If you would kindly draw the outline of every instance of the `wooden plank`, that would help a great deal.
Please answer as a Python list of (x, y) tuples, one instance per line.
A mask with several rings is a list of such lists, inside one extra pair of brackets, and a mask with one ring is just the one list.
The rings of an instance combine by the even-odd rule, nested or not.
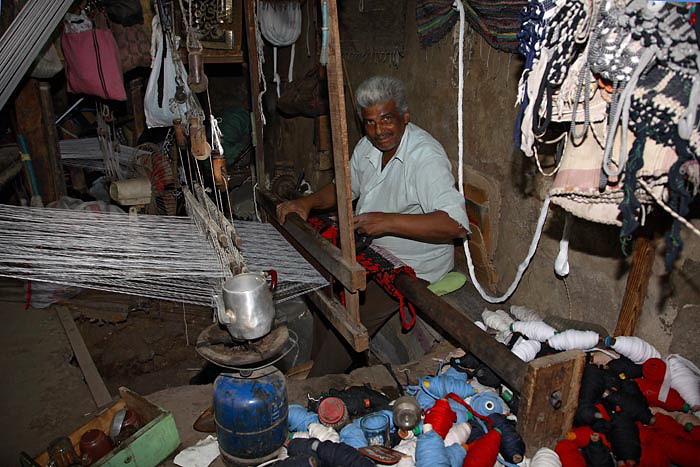
[(73, 349), (74, 353), (82, 371), (89, 389), (97, 406), (101, 407), (111, 402), (112, 398), (103, 381), (99, 373), (69, 310), (62, 306), (58, 306), (57, 313), (59, 318)]
[(327, 271), (337, 279), (343, 286), (352, 291), (364, 290), (366, 286), (366, 273), (363, 267), (356, 262), (354, 256), (349, 261), (340, 250), (324, 238), (296, 214), (287, 215), (284, 225), (280, 225), (276, 217), (276, 205), (282, 200), (269, 191), (259, 189), (258, 202), (268, 214), (268, 220), (279, 230), (284, 230), (296, 240), (297, 246), (301, 246), (305, 250)]
[(259, 103), (260, 85), (260, 72), (258, 59), (255, 14), (254, 16), (256, 0), (245, 0), (245, 15), (248, 63), (250, 82), (251, 107), (253, 115), (255, 154), (256, 180), (262, 188), (269, 188), (269, 179), (266, 172), (263, 139), (262, 111)]
[(427, 289), (425, 283), (405, 274), (400, 274), (396, 279), (394, 285), (406, 298), (417, 307), (420, 314), (438, 326), (456, 341), (466, 351), (471, 353), (484, 363), (508, 384), (509, 388), (520, 392), (527, 369), (527, 364), (511, 353), (508, 348), (494, 339), (478, 327), (459, 311)]
[(15, 111), (17, 126), (17, 133), (23, 135), (27, 143), (34, 168), (41, 196), (45, 204), (58, 200), (62, 196), (66, 194), (66, 188), (60, 161), (60, 155), (54, 120), (54, 116), (48, 84), (44, 83), (40, 86), (39, 80), (29, 79), (19, 92), (15, 100)]
[(632, 266), (629, 272), (623, 299), (614, 334), (616, 336), (630, 336), (634, 335), (637, 322), (641, 314), (645, 300), (649, 281), (656, 251), (656, 242), (649, 235), (643, 234), (634, 241), (634, 249), (632, 257)]
[[(366, 328), (361, 324), (347, 319), (347, 311), (337, 299), (328, 296), (322, 291), (317, 290), (312, 292), (307, 295), (331, 323), (353, 348), (355, 351), (360, 352), (369, 349), (369, 337)], [(355, 296), (360, 295), (356, 293)]]
[(581, 380), (585, 364), (585, 353), (573, 350), (538, 358), (530, 362), (521, 392), (518, 415), (517, 429), (525, 442), (527, 455), (532, 456), (541, 447), (553, 448), (558, 440), (564, 438), (567, 432), (571, 429), (577, 405)]

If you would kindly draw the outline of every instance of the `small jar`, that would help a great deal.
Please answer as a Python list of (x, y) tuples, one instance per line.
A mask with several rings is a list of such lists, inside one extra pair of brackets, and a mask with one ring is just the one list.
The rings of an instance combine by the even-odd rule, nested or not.
[(318, 413), (320, 422), (325, 425), (333, 428), (338, 431), (350, 422), (348, 411), (343, 401), (336, 397), (327, 397), (320, 402), (318, 408)]
[(83, 465), (88, 466), (93, 464), (98, 460), (111, 451), (113, 446), (108, 436), (102, 431), (98, 429), (92, 429), (85, 432), (80, 439), (79, 444)]
[(81, 466), (81, 460), (78, 456), (69, 438), (67, 437), (60, 437), (53, 440), (49, 445), (47, 449), (47, 453), (50, 460), (49, 465), (57, 467), (77, 467)]

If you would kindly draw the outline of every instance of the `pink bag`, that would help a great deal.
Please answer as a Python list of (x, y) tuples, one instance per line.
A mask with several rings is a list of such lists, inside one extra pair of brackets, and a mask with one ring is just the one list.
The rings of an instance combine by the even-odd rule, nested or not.
[(105, 99), (122, 101), (126, 100), (126, 96), (118, 47), (110, 28), (98, 28), (89, 24), (87, 18), (85, 26), (76, 29), (68, 20), (62, 34), (62, 48), (65, 61), (65, 69), (67, 80), (67, 91), (74, 93), (82, 93), (101, 97)]

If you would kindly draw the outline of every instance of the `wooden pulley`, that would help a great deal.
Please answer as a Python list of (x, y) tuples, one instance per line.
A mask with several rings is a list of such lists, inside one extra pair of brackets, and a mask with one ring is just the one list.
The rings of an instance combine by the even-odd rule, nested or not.
[(189, 67), (188, 84), (191, 90), (196, 93), (200, 93), (206, 91), (208, 87), (208, 79), (204, 71), (203, 65), (202, 48), (188, 48), (188, 61)]
[(179, 148), (184, 150), (187, 146), (187, 138), (185, 124), (183, 124), (181, 119), (175, 119), (173, 122), (174, 131), (175, 139), (176, 144)]
[(191, 116), (189, 119), (191, 151), (194, 158), (198, 160), (205, 160), (209, 158), (211, 154), (211, 147), (206, 140), (206, 135), (205, 128), (203, 124), (203, 117)]
[(216, 150), (212, 150), (211, 156), (211, 160), (215, 183), (220, 190), (225, 190), (227, 183), (228, 179), (226, 161), (225, 157)]

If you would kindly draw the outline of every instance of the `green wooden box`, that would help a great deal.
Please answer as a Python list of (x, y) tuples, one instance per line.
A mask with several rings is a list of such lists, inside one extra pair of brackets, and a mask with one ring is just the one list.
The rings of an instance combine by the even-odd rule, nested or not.
[[(153, 404), (129, 389), (123, 387), (119, 389), (120, 397), (109, 406), (99, 412), (95, 417), (68, 436), (79, 454), (78, 444), (81, 436), (88, 430), (96, 428), (108, 433), (114, 415), (125, 406), (135, 412), (141, 422), (141, 428), (116, 448), (92, 465), (94, 467), (155, 467), (172, 453), (180, 444), (179, 434), (172, 414)], [(46, 451), (34, 459), (40, 466), (45, 467), (49, 460)]]

